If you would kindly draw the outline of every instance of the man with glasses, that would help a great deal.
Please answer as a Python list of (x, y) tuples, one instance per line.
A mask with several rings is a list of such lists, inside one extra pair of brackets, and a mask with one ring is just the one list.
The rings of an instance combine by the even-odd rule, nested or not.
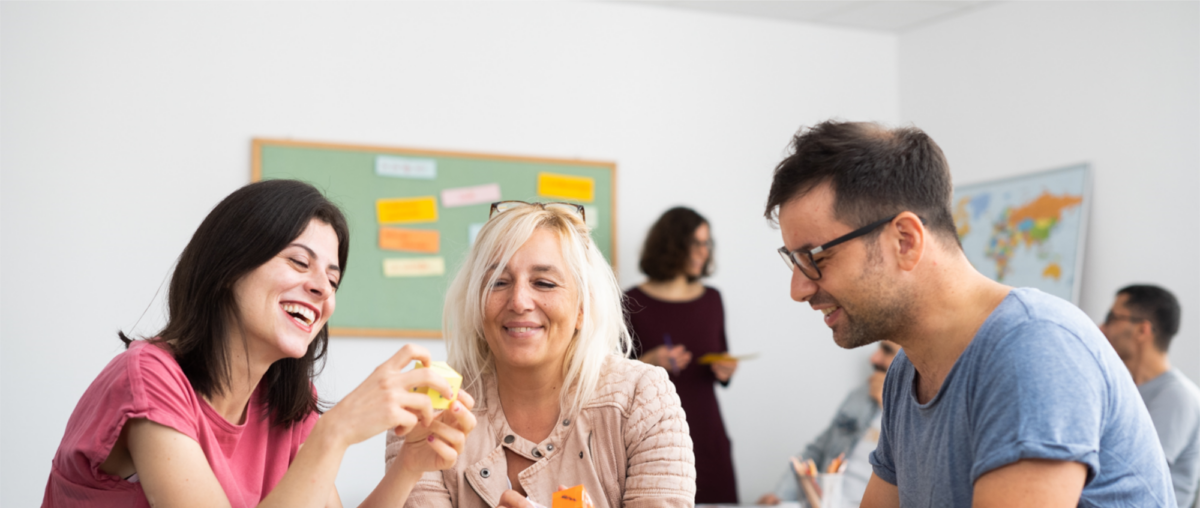
[(1182, 373), (1170, 366), (1167, 352), (1174, 336), (1178, 330), (1181, 311), (1177, 300), (1168, 290), (1152, 285), (1131, 285), (1119, 290), (1112, 306), (1100, 328), (1130, 372), (1152, 419), (1167, 460), (1179, 508), (1191, 507), (1197, 496), (1197, 486), (1200, 481), (1200, 389)]
[(938, 145), (917, 128), (886, 129), (878, 124), (829, 121), (801, 131), (793, 140), (791, 154), (776, 167), (765, 215), (779, 223), (785, 247), (779, 250), (791, 272), (791, 298), (822, 312), (836, 344), (849, 349), (888, 339), (903, 347), (890, 367), (884, 387), (882, 433), (870, 460), (874, 470), (862, 502), (863, 507), (928, 506), (1176, 506), (1167, 466), (1148, 414), (1121, 362), (1090, 319), (1072, 304), (1033, 289), (1005, 287), (973, 269), (959, 244), (949, 205), (952, 191), (948, 165)]

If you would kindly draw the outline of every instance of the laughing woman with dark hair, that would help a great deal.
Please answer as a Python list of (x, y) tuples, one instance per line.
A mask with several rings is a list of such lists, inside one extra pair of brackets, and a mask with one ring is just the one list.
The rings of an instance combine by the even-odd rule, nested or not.
[(428, 369), (400, 372), (413, 359), (430, 362), (427, 350), (407, 345), (322, 416), (312, 381), (328, 344), (327, 321), (334, 310), (336, 291), (346, 267), (350, 234), (341, 211), (307, 183), (275, 179), (245, 186), (220, 202), (200, 225), (179, 259), (170, 283), (168, 324), (154, 339), (132, 340), (120, 333), (128, 349), (114, 358), (89, 387), (74, 410), (54, 460), (43, 503), (44, 507), (100, 506), (213, 507), (341, 507), (333, 482), (346, 448), (390, 428), (413, 443), (362, 506), (400, 506), (422, 473), (452, 466), (474, 422), (472, 397), (462, 391), (452, 409), (434, 415), (429, 397), (409, 391), (421, 385), (451, 394), (448, 384)]
[(630, 329), (634, 336), (636, 354), (642, 361), (665, 368), (678, 393), (686, 414), (696, 460), (696, 503), (737, 503), (738, 499), (729, 440), (725, 431), (714, 389), (715, 383), (728, 384), (737, 366), (737, 360), (725, 360), (706, 365), (693, 361), (708, 353), (727, 352), (722, 298), (718, 291), (703, 284), (700, 279), (711, 274), (713, 242), (708, 221), (691, 208), (677, 207), (666, 211), (650, 229), (642, 251), (640, 267), (649, 280), (626, 291)]

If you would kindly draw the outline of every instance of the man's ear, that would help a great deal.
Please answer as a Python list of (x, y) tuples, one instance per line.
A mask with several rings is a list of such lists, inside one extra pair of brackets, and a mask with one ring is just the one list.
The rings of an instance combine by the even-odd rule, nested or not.
[(907, 211), (900, 213), (887, 227), (893, 232), (892, 239), (897, 247), (897, 261), (900, 267), (907, 271), (911, 271), (919, 264), (928, 245), (929, 237), (929, 232), (923, 225), (921, 220), (916, 214)]
[(1139, 342), (1153, 342), (1154, 340), (1153, 324), (1148, 320), (1143, 319), (1143, 320), (1137, 323), (1138, 338)]

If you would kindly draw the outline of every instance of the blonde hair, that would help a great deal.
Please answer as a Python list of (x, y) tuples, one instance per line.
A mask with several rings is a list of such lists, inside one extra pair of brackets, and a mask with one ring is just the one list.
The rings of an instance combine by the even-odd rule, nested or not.
[(566, 350), (563, 389), (559, 397), (565, 415), (574, 415), (594, 394), (605, 358), (610, 355), (625, 357), (632, 348), (631, 336), (625, 325), (622, 303), (623, 295), (611, 268), (589, 235), (590, 230), (580, 217), (567, 212), (532, 205), (514, 208), (496, 215), (484, 225), (447, 292), (443, 314), (443, 328), (449, 364), (463, 375), (465, 389), (478, 395), (483, 374), (495, 374), (493, 354), (484, 337), (485, 307), (493, 285), (511, 258), (539, 228), (555, 233), (560, 242), (563, 258), (577, 289), (579, 303), (583, 311), (579, 328)]

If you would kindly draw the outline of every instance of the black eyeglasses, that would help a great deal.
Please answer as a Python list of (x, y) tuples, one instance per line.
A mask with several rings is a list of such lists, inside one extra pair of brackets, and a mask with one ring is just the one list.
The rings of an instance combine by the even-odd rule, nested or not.
[(1105, 317), (1104, 326), (1112, 326), (1115, 322), (1124, 320), (1135, 324), (1146, 320), (1147, 319), (1130, 315), (1123, 315), (1115, 314), (1110, 310)]
[(811, 280), (819, 280), (822, 275), (813, 256), (848, 241), (863, 236), (896, 219), (900, 215), (898, 214), (890, 218), (876, 221), (810, 250), (800, 249), (793, 251), (789, 251), (786, 246), (780, 247), (777, 251), (790, 269), (798, 269)]
[(556, 210), (561, 211), (578, 216), (580, 220), (586, 222), (585, 211), (584, 206), (576, 204), (561, 202), (543, 203), (537, 202), (533, 203), (511, 200), (492, 203), (489, 215), (489, 220), (496, 215), (512, 209), (524, 206), (538, 206), (545, 210)]

